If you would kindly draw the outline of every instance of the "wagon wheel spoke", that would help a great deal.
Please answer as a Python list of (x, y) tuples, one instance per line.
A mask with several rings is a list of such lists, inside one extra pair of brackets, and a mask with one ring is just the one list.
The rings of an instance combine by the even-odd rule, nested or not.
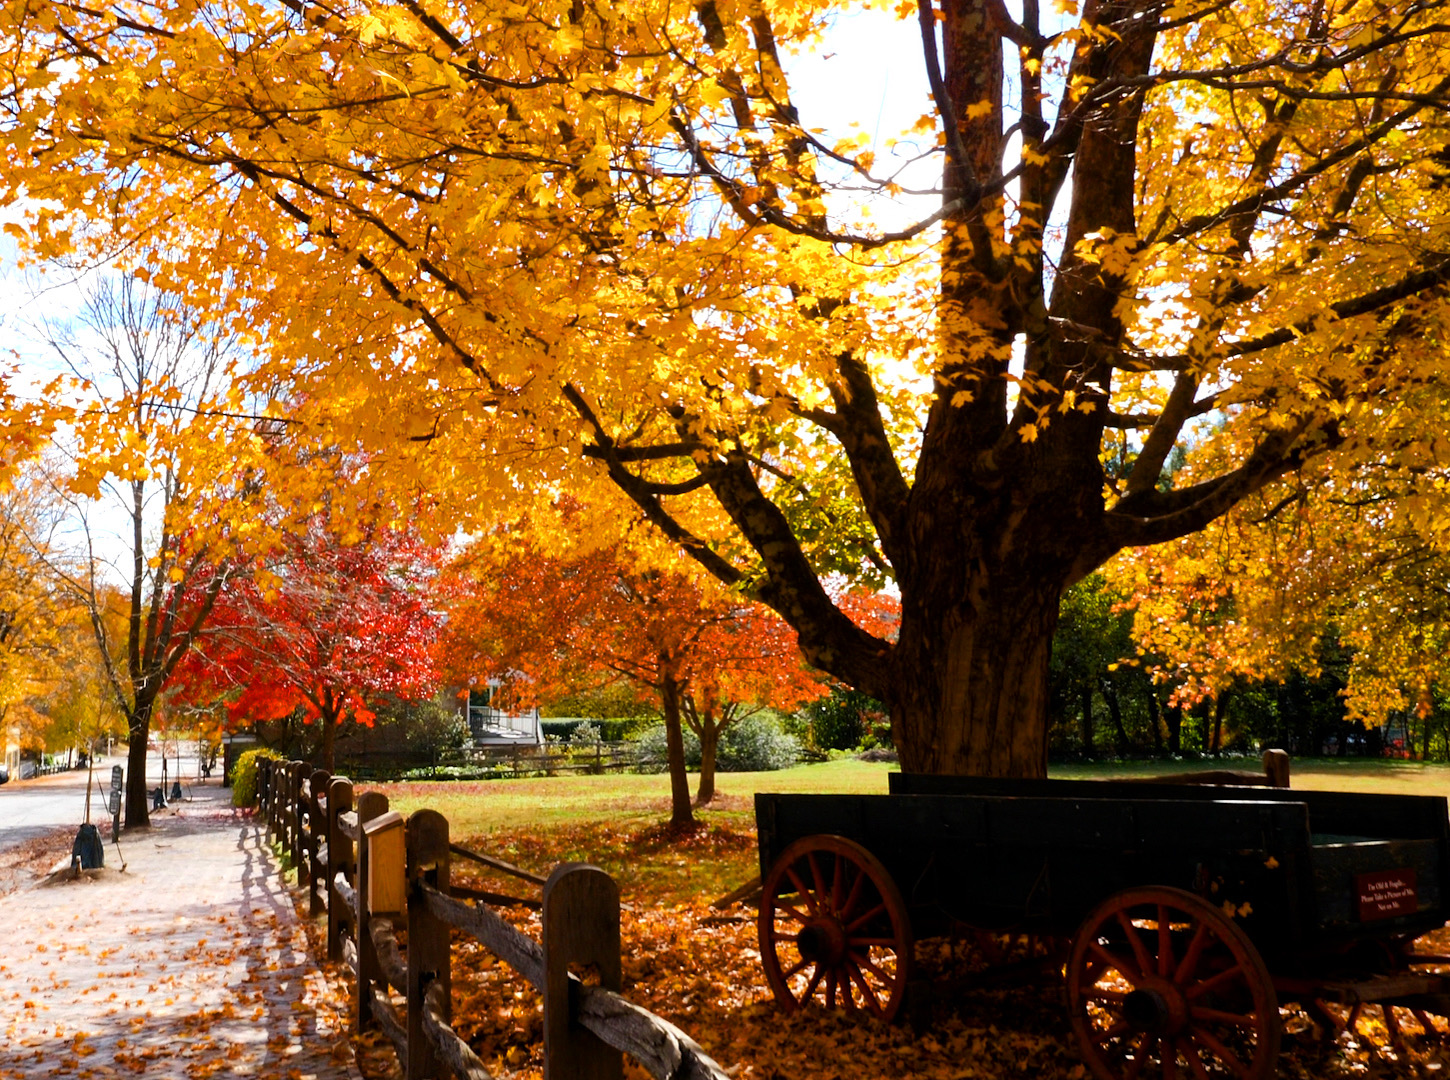
[(1205, 994), (1217, 991), (1235, 980), (1244, 978), (1244, 972), (1240, 965), (1235, 966), (1218, 973), (1205, 980), (1196, 983), (1185, 990), (1185, 996), (1190, 1002), (1196, 1000)]
[(1134, 1040), (1130, 1040), (1129, 1045), (1133, 1056), (1127, 1060), (1124, 1076), (1124, 1080), (1136, 1080), (1141, 1071), (1144, 1059), (1144, 1047), (1149, 1037), (1145, 1033)]
[(1184, 984), (1194, 975), (1209, 937), (1209, 925), (1200, 921), (1181, 961), (1173, 973), (1173, 980), (1180, 985)]
[(1094, 1034), (1094, 1042), (1105, 1043), (1112, 1039), (1121, 1037), (1131, 1031), (1131, 1026), (1126, 1020), (1120, 1020), (1109, 1027)]
[(786, 875), (795, 887), (797, 893), (806, 903), (809, 913), (813, 916), (819, 913), (818, 906), (816, 898), (798, 875), (793, 867), (786, 867)]
[(826, 969), (825, 988), (826, 1004), (828, 1008), (835, 1008), (836, 1002), (837, 974), (836, 968), (832, 967)]
[(839, 857), (834, 860), (830, 897), (831, 909), (837, 913), (841, 911), (842, 900), (841, 893), (844, 882), (845, 866), (845, 860)]
[(850, 970), (844, 957), (836, 969), (838, 979), (837, 983), (842, 1005), (851, 1012), (856, 1010)]
[(867, 1009), (875, 1016), (879, 1018), (882, 1016), (882, 1005), (875, 989), (870, 986), (865, 976), (853, 962), (848, 969), (848, 975), (856, 982), (860, 989)]
[(1192, 1020), (1228, 1025), (1238, 1027), (1253, 1028), (1257, 1026), (1257, 1018), (1251, 1014), (1238, 1014), (1194, 1005), (1190, 1010), (1190, 1016)]
[(886, 911), (887, 907), (883, 900), (864, 914), (860, 916), (844, 927), (845, 932), (849, 935), (872, 919)]
[(1162, 1080), (1178, 1080), (1178, 1071), (1176, 1063), (1176, 1053), (1172, 1037), (1164, 1036), (1158, 1039), (1158, 1050), (1161, 1066)]
[(808, 921), (809, 915), (790, 905), (777, 901), (774, 906), (774, 910), (777, 916), (787, 915), (796, 922), (803, 924)]
[(1190, 1028), (1191, 1038), (1204, 1047), (1224, 1064), (1235, 1076), (1246, 1077), (1250, 1075), (1249, 1070), (1229, 1048), (1209, 1031), (1195, 1025)]
[(823, 968), (819, 963), (815, 963), (815, 969), (799, 999), (803, 1003), (811, 999), (819, 986), (825, 972)]
[[(1113, 953), (1097, 942), (1089, 944), (1089, 949), (1102, 963), (1104, 969), (1110, 968), (1117, 971), (1136, 988), (1141, 981), (1141, 971), (1135, 967), (1133, 963)], [(1103, 977), (1100, 972), (1094, 982)]]
[(1159, 976), (1167, 977), (1172, 973), (1175, 967), (1171, 937), (1172, 930), (1167, 908), (1165, 904), (1159, 904), (1157, 910), (1158, 932), (1158, 955), (1157, 972)]
[(838, 910), (841, 918), (847, 918), (855, 910), (868, 879), (866, 874), (858, 869), (852, 882), (849, 894)]
[(892, 981), (891, 977), (878, 966), (867, 956), (852, 952), (849, 958), (858, 966), (858, 970), (863, 969), (872, 973), (884, 984), (888, 984)]
[(1196, 1080), (1213, 1080), (1191, 1040), (1179, 1038), (1176, 1042), (1188, 1064), (1189, 1068)]
[(1152, 959), (1126, 911), (1119, 910), (1116, 914), (1117, 921), (1123, 930), (1133, 953), (1138, 966), (1138, 971), (1146, 974), (1155, 969)]
[(832, 913), (833, 909), (829, 905), (828, 890), (816, 856), (816, 852), (808, 852), (807, 857), (811, 878), (814, 885), (814, 894), (817, 899), (816, 914), (827, 913)]
[(803, 958), (788, 969), (782, 972), (782, 977), (788, 980), (813, 962), (807, 958)]

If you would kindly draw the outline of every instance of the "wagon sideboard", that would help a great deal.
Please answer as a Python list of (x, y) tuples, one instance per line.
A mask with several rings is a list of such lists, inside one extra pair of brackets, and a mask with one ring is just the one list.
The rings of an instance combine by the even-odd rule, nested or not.
[(1446, 805), (1444, 798), (1084, 781), (1032, 781), (892, 775), (893, 795), (756, 795), (762, 873), (795, 839), (824, 833), (856, 840), (882, 862), (910, 908), (916, 936), (942, 932), (957, 924), (989, 928), (1035, 928), (1070, 934), (1094, 905), (1120, 890), (1146, 885), (1174, 886), (1200, 894), (1234, 918), (1271, 962), (1313, 954), (1366, 937), (1413, 936), (1444, 924), (1450, 887)]

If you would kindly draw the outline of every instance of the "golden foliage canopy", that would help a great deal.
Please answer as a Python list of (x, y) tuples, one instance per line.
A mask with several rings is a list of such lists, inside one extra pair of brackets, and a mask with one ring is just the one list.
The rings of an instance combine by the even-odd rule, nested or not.
[[(792, 97), (793, 58), (816, 47), (842, 6), (778, 0), (566, 0), (123, 2), (101, 6), (10, 0), (0, 6), (0, 123), (6, 135), (0, 204), (23, 200), (25, 223), (10, 227), (34, 256), (76, 258), (142, 246), (162, 260), (151, 276), (249, 333), (271, 356), (256, 385), (284, 387), (293, 429), (379, 449), (368, 468), (491, 510), (566, 484), (615, 491), (724, 582), (749, 589), (792, 623), (811, 662), (888, 702), (908, 769), (1034, 774), (1044, 769), (1047, 648), (1062, 591), (1120, 549), (1187, 536), (1319, 454), (1401, 465), (1417, 454), (1439, 465), (1443, 447), (1421, 404), (1442, 395), (1449, 244), (1450, 36), (1439, 0), (1201, 3), (1184, 0), (1087, 0), (1046, 18), (1035, 1), (949, 0), (873, 7), (874, 17), (919, 22), (933, 111), (892, 142), (822, 128)], [(825, 576), (869, 567), (902, 591), (900, 638), (889, 642), (858, 626), (835, 606)], [(902, 192), (904, 160), (916, 153), (941, 162), (940, 204), (902, 228), (870, 212)], [(1206, 461), (1190, 482), (1165, 481), (1164, 464), (1185, 445)]]

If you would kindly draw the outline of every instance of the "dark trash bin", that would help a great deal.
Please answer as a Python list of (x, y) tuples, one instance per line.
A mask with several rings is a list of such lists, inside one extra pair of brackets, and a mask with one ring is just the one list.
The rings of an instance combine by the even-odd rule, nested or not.
[(94, 824), (87, 823), (80, 826), (72, 847), (72, 858), (73, 866), (78, 860), (80, 869), (86, 870), (101, 868), (104, 864), (104, 847), (97, 828)]

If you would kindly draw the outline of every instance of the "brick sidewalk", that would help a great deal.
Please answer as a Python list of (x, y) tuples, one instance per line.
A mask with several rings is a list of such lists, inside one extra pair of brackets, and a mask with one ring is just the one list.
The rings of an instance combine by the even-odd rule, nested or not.
[(193, 801), (154, 815), (150, 831), (122, 836), (123, 873), (114, 843), (106, 846), (106, 868), (89, 877), (32, 888), (0, 898), (0, 1024), (0, 1079), (133, 1077), (160, 1080), (252, 1078), (259, 1080), (343, 1080), (355, 1076), (344, 1021), (309, 956), (305, 935), (260, 829), (228, 806), (225, 790), (198, 785)]

